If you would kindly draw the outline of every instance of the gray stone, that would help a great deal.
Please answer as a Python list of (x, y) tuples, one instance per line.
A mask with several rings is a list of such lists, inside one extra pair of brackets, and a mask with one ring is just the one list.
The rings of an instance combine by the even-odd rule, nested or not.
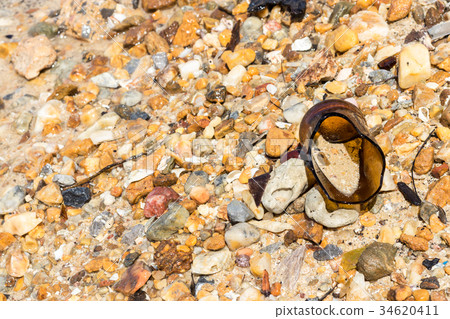
[(142, 97), (142, 93), (141, 93), (138, 91), (133, 90), (125, 92), (121, 99), (120, 103), (125, 105), (129, 107), (131, 107), (137, 104), (141, 101)]
[(59, 174), (55, 174), (52, 180), (55, 183), (62, 187), (70, 186), (76, 183), (76, 182), (75, 178), (69, 175)]
[(229, 228), (225, 233), (225, 240), (227, 245), (231, 250), (235, 250), (241, 247), (248, 246), (258, 241), (260, 237), (260, 233), (257, 228), (247, 223), (239, 223)]
[(101, 87), (110, 88), (118, 88), (119, 84), (112, 74), (108, 72), (105, 72), (91, 78), (91, 81), (95, 84)]
[(185, 208), (180, 205), (176, 203), (171, 203), (168, 208), (168, 211), (165, 213), (147, 228), (146, 233), (146, 237), (151, 241), (155, 241), (167, 239), (173, 234), (179, 230), (179, 229), (183, 228), (190, 214)]
[(163, 69), (168, 65), (168, 61), (167, 54), (164, 52), (158, 52), (152, 56), (153, 62), (156, 69)]
[(110, 212), (106, 211), (105, 211), (95, 217), (92, 222), (89, 228), (90, 235), (93, 237), (97, 237), (100, 233), (105, 227), (108, 228), (112, 227), (114, 220), (113, 216)]
[(428, 32), (432, 39), (434, 41), (444, 37), (450, 34), (450, 21), (448, 21), (438, 24), (435, 25), (428, 29)]
[(298, 158), (292, 158), (282, 164), (272, 172), (262, 197), (262, 203), (267, 210), (273, 213), (278, 214), (282, 213), (292, 201), (296, 199), (306, 190), (308, 183), (304, 161)]
[(121, 243), (128, 245), (132, 245), (134, 244), (136, 239), (144, 235), (145, 233), (145, 226), (141, 224), (137, 224), (129, 231), (123, 234)]
[(124, 67), (124, 69), (129, 73), (127, 74), (132, 75), (138, 67), (140, 62), (140, 60), (135, 58), (132, 58)]
[(55, 24), (44, 22), (39, 22), (30, 27), (29, 31), (28, 29), (28, 34), (32, 37), (37, 36), (43, 34), (49, 39), (54, 37), (58, 32), (58, 26)]
[(283, 244), (283, 242), (281, 241), (273, 244), (271, 244), (260, 249), (260, 253), (266, 252), (270, 254), (272, 254), (278, 250)]
[(305, 208), (305, 212), (307, 216), (323, 226), (330, 228), (336, 228), (351, 224), (358, 220), (359, 214), (357, 211), (348, 209), (339, 209), (332, 212), (328, 212), (326, 208), (325, 202), (321, 194), (316, 188), (312, 188), (306, 195)]
[(196, 171), (192, 172), (186, 181), (184, 188), (186, 194), (189, 194), (194, 187), (199, 186), (205, 186), (209, 181), (209, 177), (207, 173), (203, 171), (199, 170), (200, 171)]
[(214, 147), (211, 140), (210, 139), (202, 138), (198, 138), (193, 140), (192, 145), (193, 154), (196, 156), (200, 157), (211, 154), (214, 150)]
[(227, 210), (228, 220), (233, 224), (241, 222), (245, 222), (250, 220), (254, 218), (255, 216), (251, 210), (243, 203), (242, 202), (235, 199), (234, 198), (227, 206)]
[(436, 214), (443, 223), (447, 222), (446, 214), (444, 210), (440, 207), (429, 202), (425, 201), (423, 201), (420, 207), (419, 214), (420, 218), (425, 222), (429, 224), (430, 217), (435, 214)]
[(17, 185), (8, 190), (3, 196), (0, 200), (0, 215), (2, 215), (15, 210), (23, 203), (26, 195), (26, 190), (22, 187)]
[(380, 70), (375, 70), (369, 73), (369, 79), (374, 83), (382, 82), (393, 78), (394, 76), (392, 72), (386, 70), (382, 70), (382, 69)]
[(328, 244), (327, 246), (322, 249), (315, 251), (314, 250), (313, 256), (316, 260), (321, 261), (331, 260), (339, 256), (343, 253), (342, 249), (337, 246), (332, 244)]
[(251, 41), (255, 41), (257, 40), (259, 36), (263, 34), (262, 29), (263, 24), (261, 20), (257, 17), (252, 16), (252, 17), (247, 18), (242, 25), (241, 30), (240, 30), (243, 37), (242, 41), (245, 42)]
[(283, 111), (283, 115), (287, 122), (291, 123), (300, 124), (305, 114), (308, 110), (308, 108), (305, 104), (301, 103), (298, 103), (288, 108)]
[(386, 276), (390, 275), (395, 268), (395, 257), (397, 250), (393, 245), (385, 243), (377, 242), (373, 242), (372, 244), (368, 245), (361, 255), (358, 261), (357, 266), (357, 270), (364, 275), (366, 281), (374, 281)]

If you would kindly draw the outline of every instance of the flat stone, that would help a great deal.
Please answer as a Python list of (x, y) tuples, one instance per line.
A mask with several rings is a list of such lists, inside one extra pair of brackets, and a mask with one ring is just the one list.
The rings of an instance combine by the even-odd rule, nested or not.
[(332, 244), (329, 244), (322, 249), (314, 251), (313, 256), (316, 260), (320, 261), (331, 260), (339, 256), (343, 253), (342, 249), (337, 246)]
[(227, 206), (227, 211), (228, 219), (232, 224), (236, 224), (236, 223), (249, 221), (255, 217), (254, 213), (243, 203), (242, 202), (235, 199), (229, 203)]
[(118, 88), (119, 84), (112, 74), (108, 72), (104, 72), (91, 78), (91, 81), (95, 84), (101, 87), (110, 88)]
[(306, 195), (305, 210), (306, 215), (318, 223), (326, 227), (331, 228), (336, 228), (351, 224), (358, 220), (359, 214), (357, 211), (348, 209), (339, 209), (332, 212), (328, 212), (326, 208), (325, 202), (321, 194), (316, 188), (312, 188)]
[(82, 207), (84, 204), (88, 203), (91, 199), (91, 191), (86, 187), (73, 187), (75, 188), (70, 188), (63, 191), (62, 192), (62, 196), (64, 200), (64, 203), (66, 206), (78, 208)]
[(292, 158), (282, 164), (273, 171), (262, 196), (262, 203), (267, 210), (276, 214), (282, 213), (290, 203), (296, 199), (306, 188), (308, 184), (307, 177), (303, 160), (296, 158)]
[(159, 218), (152, 224), (147, 228), (146, 233), (148, 240), (152, 241), (163, 240), (168, 238), (180, 229), (183, 228), (190, 214), (185, 208), (180, 205), (176, 203), (171, 203), (168, 208), (168, 211)]

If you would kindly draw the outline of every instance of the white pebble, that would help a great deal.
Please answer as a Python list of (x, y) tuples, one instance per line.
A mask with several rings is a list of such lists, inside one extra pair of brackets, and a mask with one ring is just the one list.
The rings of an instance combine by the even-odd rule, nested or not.
[(311, 49), (312, 47), (312, 43), (308, 36), (304, 38), (295, 40), (293, 44), (292, 42), (291, 49), (294, 51), (307, 51)]

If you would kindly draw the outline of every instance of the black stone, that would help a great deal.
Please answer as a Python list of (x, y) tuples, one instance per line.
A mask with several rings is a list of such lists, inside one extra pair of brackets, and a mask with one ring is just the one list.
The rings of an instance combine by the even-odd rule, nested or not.
[(105, 20), (111, 16), (112, 16), (115, 10), (114, 9), (102, 8), (100, 11), (101, 14), (103, 19), (105, 19)]
[(205, 96), (208, 101), (212, 103), (222, 103), (225, 101), (226, 95), (226, 90), (225, 86), (216, 86), (205, 95), (207, 96)]
[(150, 119), (150, 115), (145, 112), (141, 111), (137, 111), (133, 113), (132, 113), (130, 117), (130, 120), (138, 120), (136, 119), (140, 118), (147, 121), (148, 120)]
[(420, 288), (423, 289), (431, 290), (432, 289), (436, 289), (440, 288), (440, 285), (438, 279), (434, 276), (431, 277), (422, 279), (421, 280)]
[(398, 182), (397, 185), (399, 190), (407, 201), (413, 205), (417, 206), (421, 205), (422, 202), (415, 191), (414, 191), (407, 185), (403, 182)]
[(275, 5), (281, 5), (289, 11), (292, 16), (303, 16), (305, 12), (306, 8), (306, 0), (252, 0), (249, 5), (247, 11), (250, 13), (255, 13), (263, 9), (268, 6), (271, 7)]
[(435, 258), (433, 259), (426, 259), (422, 262), (423, 266), (424, 266), (429, 270), (431, 270), (433, 266), (434, 266), (439, 263), (440, 258)]
[(130, 296), (128, 300), (131, 301), (146, 301), (147, 299), (147, 295), (144, 291), (140, 290), (139, 290), (134, 293), (134, 294)]
[(249, 179), (248, 183), (250, 192), (254, 199), (257, 206), (261, 203), (261, 199), (268, 182), (270, 178), (270, 173), (266, 173), (253, 178)]
[(62, 191), (63, 200), (65, 205), (71, 207), (80, 208), (85, 204), (91, 200), (91, 193), (88, 187), (75, 187)]
[(318, 250), (313, 253), (313, 257), (317, 260), (320, 261), (324, 261), (334, 259), (334, 258), (339, 256), (343, 253), (342, 249), (337, 246), (332, 244), (328, 244), (325, 248)]
[(125, 267), (129, 267), (139, 258), (140, 254), (137, 252), (135, 252), (128, 254), (125, 258), (123, 262), (123, 263)]

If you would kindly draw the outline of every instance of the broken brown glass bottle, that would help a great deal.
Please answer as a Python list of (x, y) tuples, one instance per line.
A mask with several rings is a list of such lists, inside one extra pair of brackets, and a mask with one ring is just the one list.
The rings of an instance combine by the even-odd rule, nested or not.
[(385, 160), (383, 152), (372, 137), (370, 133), (363, 115), (359, 108), (352, 104), (343, 100), (329, 99), (314, 105), (305, 115), (300, 125), (300, 138), (301, 148), (300, 155), (322, 189), (329, 199), (337, 203), (354, 204), (366, 202), (375, 196), (381, 189), (385, 167)]

